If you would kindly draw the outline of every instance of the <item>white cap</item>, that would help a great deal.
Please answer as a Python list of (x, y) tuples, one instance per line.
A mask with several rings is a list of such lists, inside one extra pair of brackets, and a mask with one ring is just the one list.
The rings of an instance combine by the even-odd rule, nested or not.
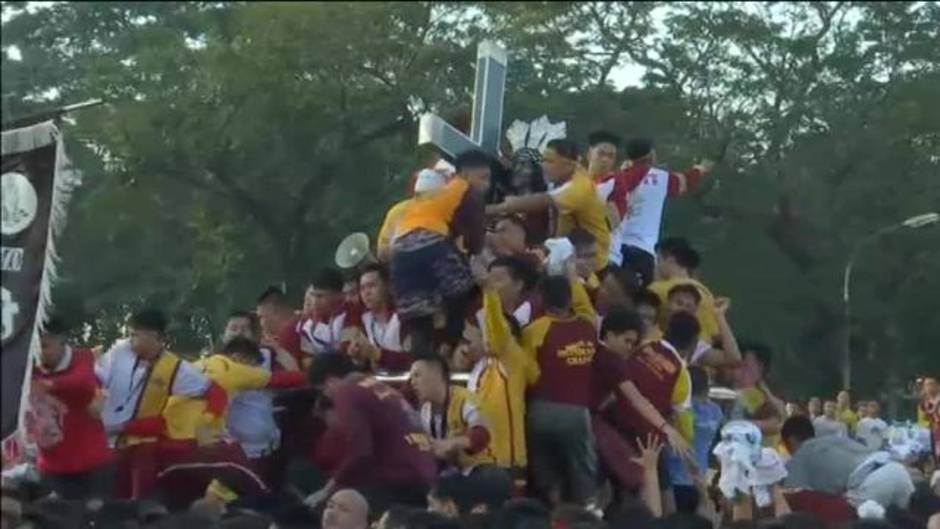
[(418, 173), (414, 188), (414, 193), (424, 193), (437, 190), (443, 187), (446, 182), (444, 174), (432, 169), (424, 169)]
[(456, 173), (456, 168), (451, 164), (444, 159), (442, 157), (433, 167), (434, 170), (443, 173), (447, 177), (449, 177)]

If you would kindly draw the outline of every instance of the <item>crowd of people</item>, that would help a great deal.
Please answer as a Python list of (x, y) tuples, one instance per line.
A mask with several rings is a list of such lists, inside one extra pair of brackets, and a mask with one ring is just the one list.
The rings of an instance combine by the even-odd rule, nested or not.
[[(659, 168), (651, 139), (625, 141), (607, 131), (591, 133), (584, 153), (569, 139), (553, 139), (542, 150), (525, 148), (497, 160), (480, 151), (463, 152), (452, 165), (441, 158), (416, 174), (410, 196), (391, 207), (378, 233), (374, 255), (351, 269), (325, 268), (312, 276), (300, 307), (280, 288), (268, 288), (252, 309), (231, 312), (217, 349), (188, 360), (170, 350), (167, 315), (148, 308), (130, 315), (125, 338), (102, 350), (74, 346), (68, 324), (55, 317), (45, 322), (33, 374), (21, 454), (4, 465), (3, 527), (321, 527), (325, 529), (521, 528), (605, 528), (751, 526), (816, 528), (874, 515), (863, 527), (938, 527), (937, 479), (929, 483), (937, 452), (899, 461), (886, 451), (888, 426), (874, 401), (852, 408), (847, 391), (832, 402), (809, 401), (807, 413), (778, 397), (766, 380), (773, 362), (770, 346), (738, 340), (729, 319), (731, 300), (713, 294), (697, 274), (703, 259), (692, 243), (681, 237), (659, 238), (666, 199), (694, 188), (713, 168), (706, 160), (681, 173)], [(940, 439), (937, 380), (928, 379), (920, 412), (924, 429)], [(712, 384), (733, 389), (733, 401), (711, 400)]]

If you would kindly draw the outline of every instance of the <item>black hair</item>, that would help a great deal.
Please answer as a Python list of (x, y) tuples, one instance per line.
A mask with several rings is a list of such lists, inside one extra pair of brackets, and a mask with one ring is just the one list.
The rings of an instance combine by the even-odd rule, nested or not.
[(692, 394), (698, 396), (703, 396), (708, 394), (709, 388), (709, 378), (707, 373), (701, 366), (689, 366), (688, 370), (690, 376), (692, 388)]
[(410, 529), (460, 529), (459, 522), (447, 518), (440, 514), (432, 512), (420, 510), (416, 510), (406, 515), (404, 524), (400, 527)]
[(600, 332), (601, 339), (606, 339), (608, 333), (614, 333), (621, 334), (630, 331), (636, 331), (638, 335), (642, 335), (642, 321), (637, 313), (623, 306), (616, 305), (610, 308), (607, 313), (602, 322)]
[(357, 370), (352, 360), (346, 354), (330, 352), (318, 355), (308, 370), (307, 375), (311, 386), (318, 387), (325, 383), (330, 378), (343, 378)]
[(765, 344), (757, 342), (742, 342), (740, 346), (740, 350), (744, 356), (749, 353), (753, 355), (754, 357), (762, 367), (764, 372), (769, 372), (772, 364), (772, 352), (769, 346)]
[(683, 351), (688, 351), (694, 347), (697, 342), (700, 331), (700, 325), (695, 315), (689, 314), (684, 312), (680, 312), (670, 316), (664, 336), (665, 340), (678, 350)]
[(168, 326), (168, 321), (165, 315), (162, 311), (155, 309), (143, 309), (133, 314), (129, 321), (129, 326), (134, 329), (150, 331), (154, 331), (161, 335), (165, 333)]
[(441, 476), (430, 491), (430, 495), (440, 500), (447, 501), (449, 500), (454, 502), (460, 516), (464, 516), (470, 513), (476, 504), (474, 496), (479, 496), (480, 494), (473, 491), (474, 485), (472, 478), (458, 473), (452, 473)]
[(640, 138), (633, 138), (626, 142), (625, 149), (626, 156), (631, 160), (638, 160), (650, 155), (654, 148), (654, 141), (650, 138), (642, 137)]
[(422, 510), (412, 507), (399, 504), (395, 504), (387, 509), (385, 513), (381, 513), (380, 516), (384, 516), (387, 528), (390, 529), (405, 529), (408, 517), (413, 513), (418, 512), (423, 512)]
[(596, 240), (595, 236), (586, 230), (580, 227), (575, 227), (567, 236), (568, 240), (575, 248), (587, 246), (593, 246), (596, 244)]
[(710, 520), (694, 514), (682, 512), (678, 512), (665, 517), (660, 520), (658, 526), (664, 529), (713, 529), (714, 525)]
[(215, 528), (218, 529), (268, 529), (272, 524), (273, 520), (263, 515), (251, 513), (242, 513), (230, 517), (224, 518), (216, 523)]
[(568, 279), (563, 276), (553, 275), (543, 279), (541, 286), (541, 293), (546, 308), (565, 311), (571, 310), (572, 298), (571, 286)]
[(795, 439), (799, 442), (804, 442), (815, 437), (816, 433), (812, 421), (807, 417), (802, 415), (799, 415), (788, 418), (784, 423), (781, 430), (781, 438), (785, 441), (791, 438)]
[(386, 266), (380, 263), (370, 263), (362, 268), (358, 276), (359, 281), (364, 275), (371, 273), (376, 273), (384, 284), (389, 284), (390, 280), (389, 270)]
[(607, 275), (613, 278), (618, 285), (635, 304), (641, 285), (641, 280), (639, 276), (628, 264), (622, 267), (610, 266), (607, 271)]
[(320, 270), (310, 283), (313, 288), (320, 290), (324, 290), (338, 293), (342, 292), (345, 281), (342, 274), (337, 268), (327, 267)]
[(256, 364), (260, 360), (261, 356), (258, 344), (252, 340), (240, 336), (236, 336), (223, 345), (223, 352), (226, 356), (243, 355), (252, 359)]
[(479, 169), (492, 169), (493, 160), (491, 156), (482, 150), (472, 149), (457, 156), (455, 160), (455, 168), (457, 173), (461, 173), (466, 170)]
[(552, 526), (561, 526), (575, 528), (585, 528), (594, 527), (600, 520), (593, 514), (580, 505), (567, 505), (561, 505), (556, 508), (552, 514)]
[(660, 240), (655, 247), (656, 252), (666, 257), (671, 257), (681, 266), (689, 270), (695, 270), (700, 266), (701, 262), (700, 254), (695, 250), (685, 238), (677, 237), (671, 237)]
[(67, 336), (69, 332), (69, 328), (65, 321), (56, 315), (47, 318), (42, 327), (42, 335), (47, 336), (61, 337), (63, 338)]
[(433, 365), (441, 374), (444, 380), (445, 384), (450, 384), (450, 368), (445, 358), (439, 354), (430, 352), (423, 352), (416, 355), (414, 362), (424, 362)]
[(257, 305), (272, 305), (283, 308), (290, 306), (286, 295), (282, 289), (276, 286), (270, 286), (260, 295), (257, 301)]
[(602, 130), (596, 130), (598, 131), (591, 132), (588, 137), (588, 143), (591, 148), (603, 143), (608, 143), (619, 149), (622, 139), (618, 136), (610, 131)]
[(501, 510), (495, 514), (493, 527), (503, 529), (550, 529), (551, 525), (550, 512), (543, 504), (536, 500), (527, 498), (509, 500)]
[(657, 309), (657, 311), (661, 308), (662, 304), (661, 300), (657, 294), (647, 289), (643, 289), (636, 295), (635, 306), (646, 305), (651, 306)]
[(546, 149), (552, 150), (562, 157), (573, 161), (577, 161), (579, 157), (579, 151), (576, 143), (568, 139), (554, 139), (547, 142)]
[(683, 283), (673, 286), (668, 292), (668, 298), (671, 299), (674, 295), (686, 294), (692, 297), (695, 300), (696, 306), (702, 302), (702, 296), (697, 287), (688, 283)]
[(513, 280), (523, 282), (524, 289), (528, 290), (535, 284), (538, 278), (538, 272), (524, 259), (514, 256), (504, 256), (497, 258), (491, 262), (488, 268), (490, 270), (497, 267), (506, 269)]

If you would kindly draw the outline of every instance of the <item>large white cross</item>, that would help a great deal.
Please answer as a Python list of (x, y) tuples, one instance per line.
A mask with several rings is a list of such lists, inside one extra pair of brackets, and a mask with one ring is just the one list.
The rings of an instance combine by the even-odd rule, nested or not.
[(507, 57), (506, 50), (497, 44), (489, 41), (483, 41), (478, 46), (471, 129), (469, 137), (435, 114), (430, 113), (422, 115), (420, 119), (418, 145), (433, 144), (452, 159), (464, 152), (473, 149), (481, 149), (494, 156), (498, 155), (501, 131), (507, 66)]

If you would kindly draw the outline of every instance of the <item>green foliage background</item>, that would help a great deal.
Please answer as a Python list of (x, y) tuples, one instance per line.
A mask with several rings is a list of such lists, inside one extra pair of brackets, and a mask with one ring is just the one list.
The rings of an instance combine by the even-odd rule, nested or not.
[[(109, 104), (76, 113), (66, 126), (72, 157), (84, 173), (84, 185), (75, 199), (63, 247), (64, 277), (54, 296), (61, 311), (89, 325), (89, 342), (112, 339), (127, 309), (145, 304), (165, 307), (173, 314), (178, 348), (198, 350), (231, 309), (250, 306), (264, 285), (284, 283), (297, 300), (310, 273), (330, 261), (337, 241), (354, 230), (374, 232), (387, 206), (401, 197), (420, 154), (415, 147), (416, 117), (427, 110), (458, 115), (470, 104), (476, 43), (485, 38), (498, 39), (511, 53), (506, 122), (546, 115), (569, 122), (569, 135), (581, 140), (595, 127), (656, 136), (661, 160), (679, 168), (704, 155), (722, 159), (711, 181), (692, 196), (669, 204), (663, 232), (690, 236), (705, 254), (702, 276), (714, 291), (733, 298), (732, 322), (740, 335), (770, 342), (776, 351), (775, 379), (786, 397), (797, 398), (839, 387), (838, 362), (843, 331), (840, 278), (852, 245), (871, 232), (940, 206), (940, 4), (919, 2), (708, 3), (502, 2), (476, 3), (239, 3), (75, 2), (38, 7), (25, 2), (4, 2), (2, 32), (3, 121), (95, 96)], [(857, 391), (872, 396), (917, 374), (940, 372), (940, 227), (897, 232), (862, 249), (853, 286), (853, 345)], [(646, 68), (642, 86), (615, 90), (610, 73), (628, 63)]]

